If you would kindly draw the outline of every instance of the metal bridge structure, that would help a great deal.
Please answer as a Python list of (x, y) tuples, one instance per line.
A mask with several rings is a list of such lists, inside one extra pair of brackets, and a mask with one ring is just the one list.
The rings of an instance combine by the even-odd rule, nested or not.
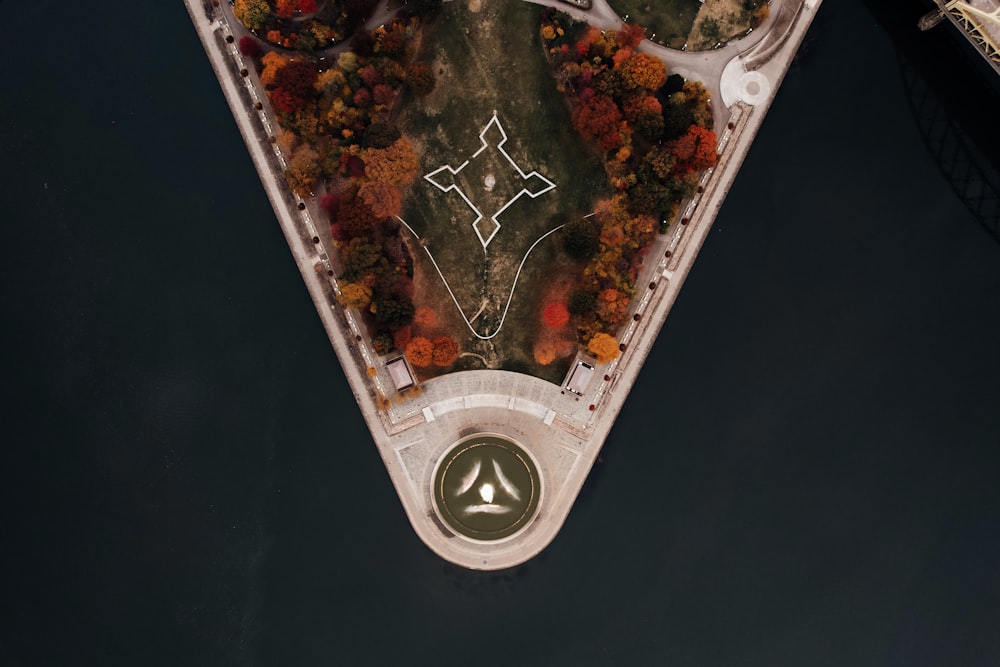
[(1000, 0), (934, 0), (938, 8), (923, 17), (919, 23), (921, 30), (928, 30), (947, 18), (961, 30), (966, 37), (1000, 76)]

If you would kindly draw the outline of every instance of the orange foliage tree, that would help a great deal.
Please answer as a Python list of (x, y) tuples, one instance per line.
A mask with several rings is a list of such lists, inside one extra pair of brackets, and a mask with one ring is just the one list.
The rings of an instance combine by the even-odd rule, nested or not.
[(371, 211), (376, 218), (384, 218), (399, 215), (402, 205), (402, 198), (400, 190), (396, 187), (385, 183), (372, 181), (362, 184), (358, 191), (358, 197)]
[(544, 366), (552, 363), (557, 358), (557, 348), (555, 342), (544, 340), (539, 342), (534, 346), (533, 353), (534, 358), (537, 363)]
[(430, 365), (433, 359), (434, 349), (434, 344), (428, 339), (422, 336), (412, 337), (405, 349), (405, 356), (414, 366), (421, 367), (426, 367)]
[(414, 180), (419, 169), (419, 158), (409, 139), (402, 137), (385, 149), (368, 148), (363, 151), (361, 157), (365, 165), (365, 174), (369, 179), (401, 187), (408, 185)]
[(634, 53), (625, 59), (619, 68), (624, 84), (629, 88), (641, 88), (655, 91), (665, 84), (667, 74), (663, 61), (656, 57), (646, 53)]
[(261, 60), (263, 68), (260, 74), (260, 81), (262, 85), (266, 87), (274, 85), (277, 73), (281, 69), (289, 62), (289, 59), (285, 56), (276, 52), (272, 51), (265, 54)]
[(620, 352), (616, 339), (610, 335), (602, 332), (594, 335), (588, 344), (588, 350), (597, 357), (598, 362), (602, 363), (606, 363), (615, 359), (619, 356)]
[(450, 337), (443, 336), (435, 339), (433, 345), (432, 360), (435, 365), (441, 367), (450, 366), (457, 359), (459, 351), (457, 343)]

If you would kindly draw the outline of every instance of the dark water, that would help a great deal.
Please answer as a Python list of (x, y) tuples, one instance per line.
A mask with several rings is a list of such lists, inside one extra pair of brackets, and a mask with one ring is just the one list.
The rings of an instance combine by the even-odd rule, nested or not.
[(906, 103), (891, 42), (858, 0), (828, 0), (822, 7), (809, 52), (788, 78), (607, 446), (608, 464), (594, 473), (559, 537), (538, 559), (512, 571), (480, 575), (448, 566), (424, 548), (410, 529), (298, 275), (183, 6), (144, 0), (128, 6), (2, 2), (4, 94), (0, 110), (0, 219), (3, 236), (4, 584), (0, 665), (189, 665), (535, 664), (544, 665), (1000, 665), (1000, 344), (1000, 245), (968, 214), (927, 156)]

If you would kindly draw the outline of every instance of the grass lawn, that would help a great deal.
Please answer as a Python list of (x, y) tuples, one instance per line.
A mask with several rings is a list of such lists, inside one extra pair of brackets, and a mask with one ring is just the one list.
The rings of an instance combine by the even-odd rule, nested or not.
[[(459, 361), (458, 367), (511, 368), (559, 382), (575, 349), (575, 332), (542, 330), (539, 313), (547, 299), (556, 297), (564, 275), (575, 267), (561, 265), (558, 232), (545, 236), (568, 217), (591, 213), (598, 198), (610, 195), (610, 186), (598, 156), (584, 144), (572, 127), (564, 97), (555, 88), (538, 37), (540, 7), (522, 2), (490, 2), (458, 0), (444, 4), (443, 13), (425, 39), (425, 59), (432, 63), (438, 82), (432, 94), (402, 106), (395, 121), (421, 148), (421, 175), (432, 174), (432, 182), (421, 177), (412, 187), (402, 217), (421, 240), (410, 239), (416, 269), (415, 304), (436, 311), (435, 326), (415, 325), (415, 335), (452, 335), (468, 354)], [(535, 362), (533, 351), (542, 339), (557, 351), (556, 360), (543, 366)], [(483, 215), (477, 230), (472, 226), (477, 216), (465, 198)], [(498, 217), (499, 228), (489, 219), (506, 205)]]
[(647, 35), (655, 35), (654, 41), (670, 47), (679, 49), (685, 44), (701, 6), (700, 0), (609, 0), (611, 7), (622, 17), (629, 15), (629, 23), (637, 23), (647, 29)]

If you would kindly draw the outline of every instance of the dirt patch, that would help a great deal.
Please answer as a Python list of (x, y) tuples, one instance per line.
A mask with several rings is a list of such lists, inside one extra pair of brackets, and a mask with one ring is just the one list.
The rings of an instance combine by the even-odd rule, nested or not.
[(688, 50), (695, 51), (709, 50), (747, 33), (749, 29), (756, 27), (767, 14), (768, 6), (762, 3), (759, 8), (754, 8), (742, 0), (705, 0), (693, 23), (687, 42)]

